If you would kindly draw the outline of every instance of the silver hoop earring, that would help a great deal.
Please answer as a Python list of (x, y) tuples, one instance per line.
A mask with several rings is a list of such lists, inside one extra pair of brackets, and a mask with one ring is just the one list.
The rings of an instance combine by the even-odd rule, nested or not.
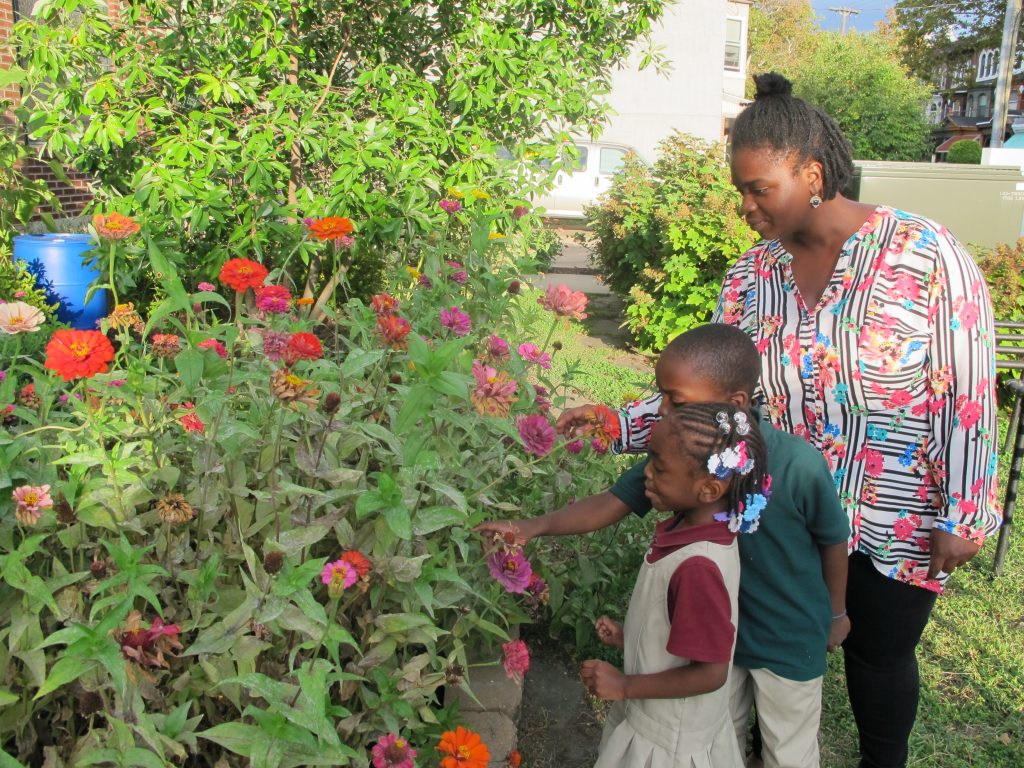
[(810, 199), (810, 204), (812, 208), (817, 209), (823, 203), (822, 198), (817, 194), (813, 194)]

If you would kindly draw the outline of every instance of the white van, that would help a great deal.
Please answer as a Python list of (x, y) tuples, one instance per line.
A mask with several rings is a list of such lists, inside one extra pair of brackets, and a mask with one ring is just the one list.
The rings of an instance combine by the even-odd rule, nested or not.
[(596, 203), (599, 195), (610, 188), (614, 174), (621, 168), (628, 153), (639, 154), (631, 147), (618, 143), (577, 141), (576, 145), (579, 155), (577, 167), (570, 172), (566, 169), (557, 174), (555, 186), (549, 193), (536, 199), (535, 205), (546, 209), (544, 216), (551, 218), (584, 220), (583, 206)]

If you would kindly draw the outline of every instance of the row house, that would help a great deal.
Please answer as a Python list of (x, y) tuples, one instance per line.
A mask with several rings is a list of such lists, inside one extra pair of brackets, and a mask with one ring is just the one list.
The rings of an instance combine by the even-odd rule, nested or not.
[[(936, 146), (935, 153), (937, 160), (943, 160), (953, 142), (965, 139), (979, 141), (983, 147), (989, 146), (999, 65), (999, 48), (991, 48), (976, 52), (970, 59), (955, 66), (944, 66), (939, 78), (940, 88), (933, 96), (926, 109)], [(1024, 46), (1018, 46), (1012, 75), (1007, 124), (1003, 136), (1012, 137), (1014, 123), (1020, 123), (1024, 110)], [(1019, 142), (1024, 146), (1024, 125), (1021, 126)]]

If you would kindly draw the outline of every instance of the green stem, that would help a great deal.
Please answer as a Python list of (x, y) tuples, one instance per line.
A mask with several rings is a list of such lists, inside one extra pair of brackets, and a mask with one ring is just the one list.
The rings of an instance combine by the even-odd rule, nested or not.
[(113, 308), (116, 309), (118, 303), (118, 296), (114, 278), (115, 268), (116, 242), (111, 241), (109, 245), (108, 268), (108, 280), (113, 302)]
[(277, 488), (277, 469), (280, 458), (280, 448), (285, 412), (285, 408), (282, 404), (279, 409), (279, 414), (274, 439), (274, 451), (272, 465), (270, 469), (271, 495), (270, 503), (271, 509), (275, 510), (275, 539), (279, 542), (281, 533), (281, 517), (282, 513), (276, 504)]
[(549, 458), (557, 451), (564, 449), (567, 444), (566, 440), (553, 447), (551, 451), (542, 456), (538, 456), (527, 463), (505, 472), (495, 479), (475, 492), (472, 498), (478, 498), (484, 493), (521, 468), (534, 465), (545, 459)]
[(541, 348), (542, 353), (546, 351), (547, 347), (551, 340), (558, 323), (558, 318), (559, 317), (555, 316), (550, 327), (547, 335), (543, 344)]

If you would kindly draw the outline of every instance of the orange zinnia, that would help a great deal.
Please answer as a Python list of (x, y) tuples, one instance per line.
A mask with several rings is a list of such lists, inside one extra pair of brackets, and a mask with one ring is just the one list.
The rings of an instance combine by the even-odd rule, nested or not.
[(371, 563), (362, 553), (357, 550), (349, 550), (342, 553), (341, 559), (347, 562), (355, 568), (359, 577), (363, 577), (367, 575), (372, 567)]
[(321, 241), (328, 241), (339, 240), (352, 234), (353, 230), (353, 225), (350, 219), (346, 217), (330, 216), (312, 221), (308, 226), (309, 232), (317, 239)]
[(102, 237), (109, 240), (122, 240), (138, 232), (141, 227), (132, 218), (116, 212), (106, 215), (98, 214), (93, 217), (92, 223), (98, 234)]
[(98, 373), (106, 372), (110, 363), (114, 357), (114, 348), (106, 336), (98, 331), (90, 330), (86, 331), (63, 329), (55, 332), (46, 348), (45, 367), (55, 372), (67, 381), (76, 378), (89, 378)]
[(262, 286), (264, 281), (268, 274), (268, 270), (262, 265), (249, 259), (235, 258), (227, 261), (223, 266), (219, 274), (219, 279), (224, 283), (238, 292), (243, 292), (250, 288), (255, 289)]
[(441, 768), (487, 768), (490, 756), (487, 746), (483, 743), (479, 734), (459, 726), (455, 731), (447, 731), (442, 734), (441, 739), (437, 747), (438, 751), (445, 755), (441, 760)]

